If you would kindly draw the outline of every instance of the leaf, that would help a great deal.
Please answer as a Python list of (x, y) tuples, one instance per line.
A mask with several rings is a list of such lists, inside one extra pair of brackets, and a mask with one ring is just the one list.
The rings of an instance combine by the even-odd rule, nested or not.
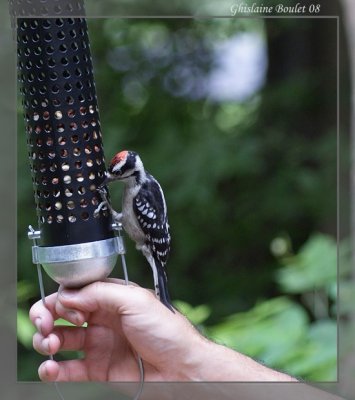
[(261, 302), (247, 312), (233, 315), (223, 322), (212, 327), (204, 328), (210, 337), (218, 342), (257, 359), (269, 366), (303, 378), (319, 381), (336, 380), (337, 350), (337, 335), (336, 322), (329, 319), (315, 322), (309, 325), (309, 321), (306, 313), (302, 307), (285, 297), (279, 297), (274, 299)]
[(294, 347), (297, 343), (305, 334), (308, 320), (305, 311), (299, 306), (293, 303), (285, 297), (281, 297), (265, 301), (257, 305), (248, 312), (235, 314), (222, 323), (215, 326), (207, 328), (207, 331), (213, 339), (250, 356), (258, 358), (272, 363), (276, 362), (280, 362), (280, 358)]
[(303, 356), (295, 359), (293, 363), (290, 363), (289, 368), (290, 372), (296, 375), (307, 376), (307, 379), (317, 381), (335, 381), (337, 378), (337, 326), (335, 321), (329, 320), (325, 320), (316, 322), (310, 326), (309, 332), (307, 336), (307, 341), (304, 346), (305, 352)]
[(205, 305), (200, 305), (196, 307), (193, 307), (187, 303), (182, 301), (176, 300), (178, 301), (174, 301), (174, 306), (183, 314), (194, 324), (197, 325), (201, 324), (205, 321), (207, 320), (210, 315), (211, 311), (209, 307)]
[(337, 274), (337, 250), (335, 240), (329, 236), (319, 234), (315, 234), (307, 241), (296, 256), (285, 260), (286, 266), (279, 270), (275, 278), (284, 292), (293, 293), (302, 293), (306, 291), (317, 289), (327, 286), (336, 280)]

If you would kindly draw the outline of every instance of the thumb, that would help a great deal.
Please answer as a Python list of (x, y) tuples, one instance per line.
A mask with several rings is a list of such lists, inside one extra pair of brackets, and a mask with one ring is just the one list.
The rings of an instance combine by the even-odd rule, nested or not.
[(150, 307), (153, 300), (157, 301), (151, 292), (138, 286), (129, 285), (127, 286), (119, 281), (115, 283), (98, 281), (90, 284), (80, 289), (68, 289), (66, 288), (58, 292), (58, 302), (64, 307), (70, 309), (76, 309), (85, 312), (93, 312), (99, 310), (104, 310), (111, 313), (122, 314), (129, 314), (138, 310), (144, 311), (145, 308)]

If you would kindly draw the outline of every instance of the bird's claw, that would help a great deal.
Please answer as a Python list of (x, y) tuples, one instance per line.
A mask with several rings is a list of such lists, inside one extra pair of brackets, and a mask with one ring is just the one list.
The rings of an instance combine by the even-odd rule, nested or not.
[(96, 190), (102, 195), (106, 196), (107, 194), (107, 189), (105, 185), (102, 185), (98, 186)]
[(107, 201), (105, 200), (106, 201), (102, 201), (94, 211), (94, 217), (97, 217), (102, 209), (106, 210), (107, 208)]

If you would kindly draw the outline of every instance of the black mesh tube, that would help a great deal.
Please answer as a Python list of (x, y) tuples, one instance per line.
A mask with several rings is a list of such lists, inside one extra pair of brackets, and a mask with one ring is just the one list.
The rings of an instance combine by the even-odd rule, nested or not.
[[(32, 174), (35, 200), (41, 234), (41, 246), (57, 246), (95, 241), (111, 238), (113, 234), (110, 225), (109, 215), (102, 211), (97, 218), (93, 214), (101, 198), (95, 189), (104, 179), (105, 163), (97, 102), (86, 20), (78, 17), (38, 18), (26, 18), (17, 18), (18, 64), (19, 78), (25, 117), (29, 161)], [(59, 2), (44, 2), (53, 6)]]

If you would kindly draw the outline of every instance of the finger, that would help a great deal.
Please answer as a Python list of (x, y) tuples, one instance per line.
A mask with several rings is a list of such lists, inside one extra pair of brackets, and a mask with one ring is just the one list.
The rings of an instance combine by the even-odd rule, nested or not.
[[(88, 312), (81, 312), (78, 310), (74, 310), (73, 307), (67, 307), (65, 302), (58, 301), (55, 307), (56, 314), (61, 317), (67, 320), (75, 325), (80, 326), (87, 320), (88, 316)], [(127, 286), (125, 280), (120, 279), (116, 278), (106, 278), (103, 282), (111, 283), (116, 285)], [(64, 296), (67, 292), (69, 293), (76, 292), (61, 286), (58, 291), (59, 298), (64, 290)], [(133, 282), (129, 282), (130, 286), (138, 287), (140, 286)], [(114, 287), (117, 289), (117, 286)]]
[(47, 336), (53, 330), (54, 326), (54, 321), (59, 318), (63, 318), (76, 325), (81, 325), (86, 321), (86, 316), (79, 312), (65, 308), (58, 307), (57, 296), (58, 298), (58, 293), (53, 293), (45, 298), (45, 304), (41, 299), (37, 302), (31, 307), (29, 315), (32, 322), (43, 336)]
[(53, 360), (48, 360), (41, 364), (38, 370), (38, 373), (41, 380), (46, 382), (61, 381), (88, 381), (88, 373), (87, 368), (83, 360), (73, 360), (57, 362)]
[(36, 332), (33, 337), (33, 346), (35, 350), (39, 353), (43, 355), (55, 354), (57, 352), (60, 347), (60, 342), (59, 337), (51, 333), (47, 336), (45, 337), (41, 334), (38, 332)]
[(32, 322), (36, 327), (39, 332), (46, 336), (52, 331), (54, 324), (54, 320), (58, 318), (58, 316), (55, 310), (55, 305), (57, 297), (57, 293), (53, 293), (45, 298), (45, 305), (42, 300), (37, 301), (31, 308), (29, 314), (30, 318)]
[(57, 326), (59, 327), (55, 327), (54, 331), (46, 337), (45, 337), (39, 333), (36, 333), (33, 338), (33, 346), (37, 352), (44, 355), (55, 354), (59, 351), (79, 351), (83, 350), (85, 342), (86, 332), (86, 328), (70, 327), (61, 327)]
[(88, 285), (78, 290), (72, 290), (66, 289), (60, 292), (58, 297), (58, 301), (64, 308), (80, 310), (84, 312), (92, 312), (98, 310), (105, 310), (114, 313), (124, 313), (139, 309), (142, 312), (147, 309), (151, 308), (152, 301), (157, 302), (156, 307), (159, 307), (160, 303), (150, 291), (137, 286), (128, 286), (110, 282), (103, 282), (99, 281)]
[[(59, 301), (58, 300), (55, 307), (57, 315), (66, 320), (77, 326), (81, 326), (88, 318), (88, 313), (83, 313), (82, 311), (74, 309), (70, 307), (67, 307), (64, 305)], [(60, 295), (58, 295), (59, 299)]]

